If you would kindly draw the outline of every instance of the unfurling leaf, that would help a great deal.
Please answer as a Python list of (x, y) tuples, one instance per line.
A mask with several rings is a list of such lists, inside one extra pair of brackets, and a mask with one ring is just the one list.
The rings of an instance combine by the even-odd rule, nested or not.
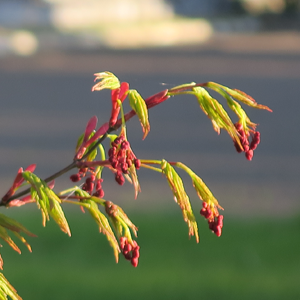
[(182, 211), (183, 216), (184, 220), (188, 225), (189, 229), (189, 236), (195, 235), (196, 241), (199, 242), (198, 228), (191, 206), (188, 195), (186, 193), (184, 188), (183, 183), (180, 177), (173, 167), (166, 161), (162, 159), (161, 168), (163, 173), (166, 177), (168, 181), (170, 187), (173, 193), (175, 202), (179, 205)]
[(139, 183), (137, 174), (135, 165), (133, 164), (132, 164), (129, 169), (129, 174), (131, 178), (133, 186), (134, 186), (135, 194), (135, 199), (137, 198), (138, 194), (141, 190)]
[(226, 130), (233, 140), (235, 140), (240, 144), (239, 136), (233, 123), (221, 104), (215, 99), (211, 97), (209, 93), (205, 89), (201, 87), (194, 87), (193, 90), (194, 93), (197, 98), (199, 104), (204, 113), (211, 119), (213, 126), (215, 130), (219, 135), (221, 127)]
[(112, 222), (116, 232), (118, 238), (123, 237), (121, 236), (126, 237), (129, 242), (132, 243), (132, 239), (131, 235), (130, 230), (132, 231), (135, 237), (137, 237), (137, 228), (131, 221), (122, 209), (122, 208), (115, 204), (110, 201), (105, 201), (105, 208), (106, 212), (110, 218), (111, 222)]
[(219, 208), (221, 208), (216, 198), (215, 198), (210, 190), (199, 176), (195, 173), (189, 168), (185, 165), (177, 161), (176, 166), (182, 169), (187, 172), (190, 177), (191, 177), (193, 185), (196, 191), (199, 198), (203, 201), (210, 205), (213, 205)]
[[(17, 252), (18, 252), (20, 255), (21, 251), (11, 238), (8, 233), (7, 230), (9, 230), (14, 233), (15, 236), (23, 242), (30, 252), (31, 252), (31, 248), (30, 246), (24, 237), (20, 235), (20, 231), (30, 236), (36, 236), (28, 230), (21, 224), (15, 220), (2, 214), (0, 214), (0, 238), (1, 238), (6, 242)], [(0, 268), (3, 269), (3, 261), (1, 256), (0, 259)]]
[(9, 217), (2, 214), (0, 214), (0, 226), (4, 227), (12, 231), (19, 232), (17, 233), (22, 232), (28, 235), (29, 236), (36, 236), (36, 235), (32, 233), (28, 230), (21, 224), (15, 220)]
[(214, 82), (207, 82), (206, 85), (207, 87), (212, 89), (221, 94), (222, 94), (221, 91), (223, 91), (225, 92), (232, 97), (241, 102), (249, 106), (260, 109), (264, 109), (269, 111), (272, 112), (272, 110), (268, 107), (264, 105), (259, 104), (250, 96), (244, 92), (237, 89), (231, 89), (227, 87)]
[(0, 274), (0, 299), (3, 300), (7, 300), (9, 296), (11, 300), (22, 300), (22, 299), (17, 293), (17, 292), (4, 276), (1, 272)]
[(118, 88), (120, 87), (120, 83), (119, 79), (112, 73), (107, 71), (105, 72), (95, 73), (94, 75), (96, 76), (95, 81), (98, 80), (100, 80), (100, 82), (99, 82), (92, 87), (92, 91), (99, 91), (105, 89), (109, 89), (113, 90)]
[[(99, 227), (99, 231), (105, 235), (106, 235), (108, 241), (113, 249), (116, 262), (118, 262), (119, 255), (120, 251), (119, 245), (106, 217), (105, 216), (99, 209), (97, 203), (90, 199), (86, 199), (82, 201), (87, 205), (84, 206), (90, 213), (93, 218), (96, 222)], [(88, 198), (89, 197), (91, 196), (87, 194)]]
[(31, 194), (32, 198), (36, 200), (37, 204), (41, 211), (43, 219), (43, 226), (46, 226), (46, 221), (49, 221), (49, 214), (59, 226), (61, 230), (71, 236), (71, 233), (67, 221), (65, 217), (62, 209), (60, 205), (61, 201), (57, 195), (48, 187), (46, 183), (34, 174), (29, 172), (22, 172), (23, 176), (26, 181), (31, 185)]
[(0, 226), (0, 238), (1, 238), (6, 242), (8, 243), (11, 248), (20, 254), (21, 254), (21, 251), (18, 247), (10, 237), (7, 232), (7, 231), (4, 227)]
[[(22, 174), (24, 171), (22, 167), (20, 168), (19, 168), (18, 172), (14, 180), (13, 184), (8, 191), (2, 198), (2, 203), (7, 203), (10, 197), (12, 197), (15, 193), (22, 185), (24, 181)], [(25, 170), (25, 171), (32, 172), (35, 170), (36, 166), (36, 164), (30, 164)], [(9, 207), (9, 202), (8, 205)]]
[(150, 126), (148, 118), (148, 111), (147, 106), (144, 100), (139, 93), (135, 90), (129, 90), (128, 94), (129, 100), (130, 105), (137, 115), (140, 121), (144, 134), (143, 139), (145, 139), (150, 130)]
[(71, 236), (70, 228), (66, 219), (63, 211), (60, 205), (61, 201), (57, 195), (50, 189), (46, 186), (45, 190), (49, 200), (49, 213), (50, 215), (59, 226), (62, 231), (70, 236)]
[(88, 121), (84, 134), (83, 142), (86, 142), (89, 138), (92, 133), (95, 129), (98, 121), (98, 118), (95, 116), (94, 116)]

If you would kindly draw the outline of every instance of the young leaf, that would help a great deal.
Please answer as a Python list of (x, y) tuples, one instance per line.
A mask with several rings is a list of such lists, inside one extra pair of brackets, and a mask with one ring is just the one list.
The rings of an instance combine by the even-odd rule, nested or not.
[(197, 225), (191, 206), (188, 195), (186, 193), (184, 188), (183, 183), (180, 177), (172, 166), (166, 161), (162, 159), (161, 168), (163, 173), (166, 177), (168, 181), (170, 187), (173, 193), (175, 202), (179, 205), (182, 211), (183, 216), (184, 220), (188, 225), (189, 229), (189, 236), (195, 235), (196, 241), (199, 242), (199, 238)]
[(86, 147), (90, 145), (98, 139), (107, 132), (109, 128), (109, 124), (108, 123), (104, 123), (95, 133), (87, 142), (86, 145)]
[(99, 91), (103, 89), (109, 89), (113, 90), (119, 88), (120, 86), (120, 84), (119, 79), (112, 73), (107, 71), (105, 72), (97, 73), (93, 74), (96, 76), (95, 81), (98, 80), (100, 80), (100, 82), (99, 82), (92, 87), (92, 91)]
[(227, 93), (221, 88), (217, 86), (212, 86), (214, 87), (210, 87), (220, 94), (225, 98), (230, 109), (239, 117), (239, 121), (242, 125), (244, 129), (246, 134), (250, 133), (249, 132), (248, 128), (251, 127), (254, 131), (256, 127), (258, 125), (252, 122), (251, 121), (244, 110), (239, 103), (232, 98), (232, 96)]
[(129, 90), (128, 96), (130, 105), (137, 115), (140, 121), (144, 134), (143, 139), (145, 139), (150, 130), (150, 126), (148, 118), (148, 111), (147, 106), (144, 100), (139, 93), (135, 90)]
[(132, 242), (132, 238), (130, 232), (130, 228), (136, 238), (137, 236), (137, 228), (131, 221), (122, 209), (122, 208), (115, 204), (114, 204), (110, 201), (105, 201), (105, 206), (106, 212), (110, 218), (113, 224), (118, 237), (120, 238), (120, 237), (124, 236), (131, 242)]
[(38, 207), (41, 211), (43, 220), (42, 223), (45, 228), (46, 224), (46, 220), (47, 222), (49, 220), (49, 216), (47, 207), (49, 206), (49, 200), (44, 190), (44, 187), (42, 183), (40, 178), (39, 178), (35, 175), (32, 173), (27, 171), (22, 173), (22, 174), (24, 178), (31, 186), (31, 197), (36, 200), (37, 205)]
[(193, 185), (196, 191), (199, 198), (203, 201), (210, 205), (211, 204), (219, 208), (221, 208), (216, 198), (215, 198), (210, 190), (199, 176), (196, 174), (189, 168), (185, 165), (177, 161), (176, 166), (182, 169), (187, 172), (190, 177), (191, 177)]
[(46, 186), (45, 190), (49, 200), (49, 206), (48, 211), (50, 215), (53, 219), (59, 226), (62, 231), (70, 236), (71, 236), (70, 228), (66, 219), (63, 211), (60, 205), (61, 201), (58, 197), (52, 190), (47, 187)]
[(62, 209), (60, 205), (61, 202), (57, 195), (48, 187), (46, 183), (34, 174), (29, 172), (23, 172), (24, 179), (28, 181), (32, 185), (31, 192), (32, 198), (36, 199), (37, 204), (41, 210), (43, 219), (43, 227), (49, 219), (49, 214), (59, 226), (61, 230), (71, 236), (71, 233), (67, 221), (65, 217)]
[(237, 89), (231, 89), (227, 87), (214, 82), (207, 82), (206, 85), (208, 87), (216, 91), (216, 92), (220, 93), (220, 90), (222, 90), (226, 92), (229, 95), (239, 101), (249, 106), (260, 109), (264, 109), (269, 111), (272, 112), (272, 110), (268, 107), (264, 105), (259, 104), (250, 96), (244, 92)]
[(15, 220), (9, 217), (4, 215), (5, 214), (0, 214), (0, 226), (2, 226), (12, 231), (19, 232), (17, 233), (22, 232), (28, 235), (28, 236), (32, 236), (35, 237), (36, 235), (32, 233), (28, 230), (21, 224)]
[[(103, 213), (101, 213), (99, 209), (97, 204), (93, 201), (89, 199), (83, 200), (83, 202), (89, 205), (84, 207), (88, 209), (88, 210), (93, 218), (96, 222), (99, 227), (99, 231), (105, 235), (106, 235), (108, 241), (113, 249), (116, 262), (118, 262), (118, 261), (120, 250), (118, 242), (111, 228), (107, 219)], [(91, 196), (87, 194), (89, 198)]]
[(88, 121), (84, 134), (83, 142), (86, 142), (89, 138), (92, 133), (95, 129), (98, 121), (98, 118), (95, 116), (94, 116)]
[(18, 247), (10, 237), (8, 234), (6, 229), (2, 226), (0, 226), (0, 238), (1, 238), (6, 242), (8, 243), (11, 248), (20, 254), (21, 254), (21, 250)]
[(22, 300), (22, 299), (17, 293), (17, 292), (4, 276), (1, 272), (0, 275), (0, 299), (7, 300), (9, 295), (11, 300)]
[(136, 169), (134, 164), (132, 164), (129, 169), (129, 173), (131, 177), (133, 186), (134, 186), (135, 194), (135, 200), (137, 197), (139, 192), (141, 192), (141, 189), (139, 183), (137, 174)]
[(232, 139), (237, 141), (240, 145), (240, 140), (238, 134), (234, 125), (227, 113), (224, 109), (222, 105), (215, 99), (211, 97), (209, 93), (202, 87), (194, 87), (193, 89), (194, 93), (197, 98), (199, 104), (204, 113), (211, 119), (215, 131), (219, 134), (221, 128), (224, 128), (232, 138)]

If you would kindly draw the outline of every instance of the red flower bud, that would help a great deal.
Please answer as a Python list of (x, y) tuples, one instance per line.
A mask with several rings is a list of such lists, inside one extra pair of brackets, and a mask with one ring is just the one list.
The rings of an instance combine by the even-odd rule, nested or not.
[(214, 221), (208, 221), (209, 229), (213, 231), (215, 231), (215, 229), (216, 225)]
[(70, 180), (73, 182), (77, 182), (81, 180), (81, 176), (77, 173), (78, 174), (74, 174), (70, 176)]
[(125, 245), (127, 242), (127, 238), (125, 237), (120, 237), (120, 246), (121, 250), (123, 250)]
[(115, 179), (116, 181), (119, 185), (123, 185), (125, 182), (125, 180), (121, 172), (118, 171), (115, 175)]
[(140, 254), (139, 253), (139, 247), (135, 247), (132, 251), (132, 258), (139, 258)]
[(101, 198), (103, 198), (105, 194), (103, 189), (98, 189), (100, 190), (96, 190), (96, 191), (93, 195), (93, 196)]
[(222, 232), (222, 230), (220, 226), (216, 226), (214, 230), (214, 232), (219, 238), (221, 236)]
[(222, 228), (223, 226), (223, 220), (224, 216), (223, 215), (219, 215), (217, 219), (217, 225)]
[(130, 145), (128, 141), (123, 141), (121, 144), (121, 149), (128, 150), (130, 147)]
[(138, 265), (138, 257), (134, 257), (131, 259), (131, 263), (133, 267), (137, 267)]
[(126, 243), (123, 250), (123, 254), (125, 255), (131, 251), (132, 249), (132, 248), (131, 244), (127, 243), (127, 245)]
[(253, 150), (248, 150), (245, 154), (245, 155), (247, 159), (247, 160), (251, 161), (253, 157)]
[(121, 169), (123, 173), (124, 174), (128, 174), (129, 173), (128, 169), (128, 165), (126, 163), (122, 163), (124, 164), (121, 164)]
[(207, 214), (207, 212), (206, 208), (202, 208), (200, 211), (200, 215), (204, 216), (205, 218)]
[(134, 159), (135, 168), (138, 169), (139, 169), (141, 165), (141, 161), (138, 159)]
[(117, 149), (116, 147), (111, 147), (108, 152), (109, 157), (112, 157), (116, 155)]

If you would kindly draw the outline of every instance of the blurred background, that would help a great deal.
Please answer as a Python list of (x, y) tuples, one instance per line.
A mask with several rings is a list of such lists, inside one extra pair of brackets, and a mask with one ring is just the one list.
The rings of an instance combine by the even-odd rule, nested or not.
[[(120, 189), (109, 172), (104, 173), (105, 198), (120, 204), (139, 228), (139, 242), (141, 249), (140, 266), (135, 270), (123, 259), (116, 265), (105, 237), (99, 234), (93, 221), (76, 209), (65, 207), (73, 235), (70, 239), (64, 236), (51, 220), (46, 228), (41, 228), (41, 217), (33, 205), (4, 211), (38, 235), (38, 239), (28, 238), (33, 248), (33, 254), (24, 252), (20, 257), (5, 244), (1, 251), (4, 261), (4, 273), (24, 299), (97, 299), (101, 297), (115, 299), (165, 298), (180, 299), (286, 299), (299, 299), (300, 257), (298, 236), (300, 228), (299, 175), (300, 162), (298, 132), (300, 121), (296, 113), (299, 109), (300, 51), (300, 4), (298, 0), (87, 0), (83, 1), (75, 0), (0, 0), (0, 152), (0, 187), (3, 194), (7, 191), (19, 167), (37, 163), (37, 175), (43, 178), (62, 168), (72, 160), (76, 141), (91, 116), (97, 115), (100, 123), (106, 122), (110, 112), (109, 91), (91, 93), (95, 72), (110, 71), (139, 91), (145, 98), (155, 93), (182, 83), (214, 81), (244, 91), (272, 109), (274, 113), (246, 108), (252, 121), (259, 124), (258, 129), (261, 133), (261, 143), (256, 151), (252, 163), (236, 152), (229, 136), (224, 131), (218, 136), (193, 97), (173, 97), (150, 111), (151, 132), (143, 142), (138, 120), (128, 122), (128, 137), (137, 156), (143, 158), (181, 161), (191, 167), (206, 183), (224, 208), (225, 224), (222, 237), (218, 238), (209, 232), (205, 221), (198, 213), (202, 206), (187, 177), (182, 175), (198, 220), (200, 235), (200, 244), (188, 240), (186, 226), (164, 178), (141, 169), (139, 176), (142, 192), (135, 201), (133, 188), (128, 184)], [(68, 175), (56, 181), (57, 190), (70, 186)]]

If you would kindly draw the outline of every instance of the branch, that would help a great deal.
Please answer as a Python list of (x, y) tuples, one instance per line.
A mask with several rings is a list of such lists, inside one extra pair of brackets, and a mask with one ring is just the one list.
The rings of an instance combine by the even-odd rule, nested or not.
[[(107, 137), (110, 133), (117, 130), (121, 127), (123, 119), (119, 118), (114, 126), (109, 128), (104, 135), (100, 137), (96, 143), (79, 159), (75, 160), (70, 164), (59, 171), (48, 177), (43, 181), (49, 182), (61, 176), (79, 165), (77, 164), (81, 162), (88, 157), (90, 153), (98, 147), (98, 145), (102, 143)], [(168, 89), (157, 94), (152, 96), (145, 100), (148, 109), (149, 109), (165, 100), (169, 98), (169, 96), (166, 96)], [(14, 195), (5, 201), (5, 204), (1, 198), (0, 202), (0, 206), (6, 206), (10, 202), (15, 199), (17, 199), (31, 192), (29, 188), (25, 190)], [(128, 121), (137, 114), (132, 110), (123, 116), (126, 123)], [(162, 94), (164, 96), (163, 101), (161, 97)], [(162, 101), (157, 101), (161, 99)]]

